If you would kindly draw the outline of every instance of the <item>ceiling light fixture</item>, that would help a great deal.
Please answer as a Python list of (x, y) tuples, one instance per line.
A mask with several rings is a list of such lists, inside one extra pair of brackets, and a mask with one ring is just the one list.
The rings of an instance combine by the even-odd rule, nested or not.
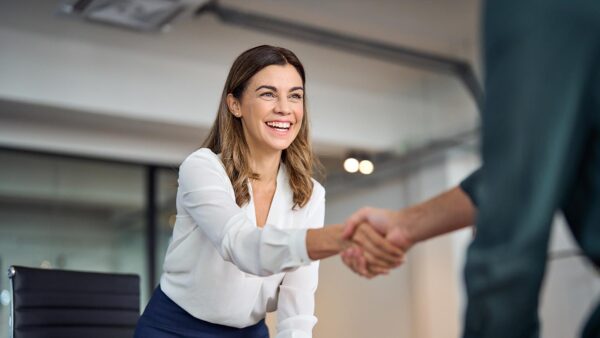
[(349, 173), (355, 173), (360, 172), (361, 174), (368, 175), (372, 174), (374, 170), (374, 164), (372, 160), (373, 155), (367, 153), (356, 151), (350, 151), (347, 157), (344, 161), (343, 166), (344, 170)]
[(140, 31), (153, 32), (162, 31), (168, 28), (169, 23), (175, 19), (178, 15), (185, 11), (186, 7), (185, 1), (179, 0), (63, 0), (59, 8), (59, 12), (63, 14), (78, 16), (91, 21), (114, 25)]
[(352, 157), (350, 157), (345, 160), (343, 165), (345, 170), (350, 173), (356, 173), (359, 169), (359, 161), (356, 159)]
[(367, 175), (371, 174), (374, 170), (374, 167), (373, 163), (369, 160), (365, 159), (365, 160), (360, 161), (359, 166), (359, 170), (362, 174)]

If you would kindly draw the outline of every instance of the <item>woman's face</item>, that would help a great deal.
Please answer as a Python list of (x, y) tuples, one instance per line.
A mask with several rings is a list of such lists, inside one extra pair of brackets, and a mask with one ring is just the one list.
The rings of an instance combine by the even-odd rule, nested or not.
[(227, 102), (231, 112), (236, 116), (241, 117), (245, 138), (252, 153), (263, 152), (281, 151), (289, 147), (298, 134), (303, 119), (304, 109), (304, 92), (302, 78), (294, 67), (288, 64), (283, 66), (275, 65), (267, 66), (253, 76), (249, 81), (239, 101), (230, 94), (228, 95)]

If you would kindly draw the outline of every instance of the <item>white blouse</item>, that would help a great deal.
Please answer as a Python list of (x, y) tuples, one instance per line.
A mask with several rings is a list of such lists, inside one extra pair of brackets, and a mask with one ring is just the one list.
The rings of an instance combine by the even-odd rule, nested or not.
[(167, 250), (160, 284), (164, 293), (177, 304), (193, 316), (208, 322), (240, 328), (252, 325), (264, 318), (267, 312), (277, 311), (277, 338), (310, 338), (317, 320), (314, 314), (314, 295), (318, 280), (318, 261), (311, 262), (307, 254), (305, 240), (307, 228), (322, 228), (324, 220), (325, 189), (315, 180), (312, 196), (304, 207), (292, 211), (293, 197), (284, 165), (281, 165), (277, 176), (277, 185), (264, 229), (257, 228), (253, 198), (241, 208), (236, 204), (234, 190), (219, 157), (208, 149), (200, 149), (189, 156), (180, 166), (177, 199), (177, 217), (171, 242)]

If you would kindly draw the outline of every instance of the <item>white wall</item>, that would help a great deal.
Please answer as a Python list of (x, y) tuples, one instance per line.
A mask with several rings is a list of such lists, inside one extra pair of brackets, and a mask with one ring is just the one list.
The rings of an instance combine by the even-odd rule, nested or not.
[[(407, 266), (394, 271), (389, 275), (369, 281), (359, 277), (346, 268), (338, 257), (321, 262), (320, 282), (317, 298), (317, 314), (320, 320), (315, 331), (315, 337), (379, 337), (383, 338), (402, 337), (413, 337), (414, 330), (411, 306), (414, 296), (411, 291), (410, 270)], [(370, 189), (354, 190), (342, 195), (334, 196), (327, 196), (326, 224), (343, 222), (352, 212), (365, 205), (375, 205), (385, 207), (394, 207), (399, 203), (403, 203), (406, 197), (402, 188), (402, 180), (397, 180), (388, 184)]]
[[(447, 278), (455, 272), (452, 242), (448, 235), (417, 246), (409, 252), (406, 264), (389, 275), (369, 281), (352, 274), (338, 258), (323, 261), (321, 267), (321, 277), (317, 300), (317, 311), (320, 321), (315, 332), (315, 337), (341, 337), (354, 338), (375, 337), (440, 338), (456, 337), (459, 331), (458, 308), (458, 284), (454, 278)], [(418, 170), (368, 188), (352, 189), (327, 197), (326, 223), (339, 223), (360, 207), (367, 205), (395, 209), (423, 200), (445, 189), (447, 185), (444, 156), (438, 158)]]
[[(598, 272), (589, 260), (579, 255), (572, 254), (579, 251), (570, 231), (562, 215), (558, 214), (555, 218), (550, 249), (550, 254), (556, 257), (550, 260), (547, 266), (546, 275), (542, 292), (540, 314), (542, 322), (542, 336), (550, 338), (577, 337), (580, 333), (592, 310), (600, 304), (600, 280)], [(557, 255), (563, 256), (560, 259)]]

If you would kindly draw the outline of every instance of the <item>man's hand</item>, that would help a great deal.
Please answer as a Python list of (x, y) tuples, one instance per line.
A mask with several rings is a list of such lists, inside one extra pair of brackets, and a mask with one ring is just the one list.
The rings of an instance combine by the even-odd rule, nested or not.
[(389, 242), (406, 251), (413, 245), (412, 241), (409, 237), (408, 230), (407, 217), (401, 211), (397, 211), (367, 207), (365, 207), (356, 212), (346, 220), (343, 235), (344, 238), (352, 238), (357, 228), (363, 224), (369, 225), (388, 240)]
[(401, 249), (390, 243), (380, 234), (375, 230), (369, 226), (360, 226), (355, 229), (352, 239), (347, 238), (342, 235), (346, 225), (340, 224), (335, 224), (317, 229), (308, 229), (306, 236), (306, 246), (309, 257), (313, 260), (323, 259), (337, 254), (352, 246), (360, 247), (361, 255), (373, 270), (378, 273), (384, 273), (401, 264), (404, 258), (404, 253)]
[(351, 262), (353, 270), (357, 271), (361, 275), (370, 278), (380, 274), (387, 274), (392, 268), (396, 268), (404, 262), (404, 251), (387, 240), (370, 225), (363, 223), (356, 228), (353, 234), (350, 247), (343, 251), (342, 256), (347, 252), (353, 254), (356, 260)]
[[(477, 210), (466, 193), (459, 187), (455, 187), (422, 203), (398, 211), (373, 208), (363, 208), (355, 213), (346, 221), (342, 236), (349, 239), (357, 235), (357, 231), (363, 227), (371, 227), (388, 241), (406, 253), (414, 244), (474, 224)], [(342, 253), (342, 258), (345, 264), (354, 271), (362, 276), (370, 278), (382, 273), (382, 270), (373, 268), (368, 261), (363, 248), (359, 246), (351, 246)]]
[(370, 257), (370, 254), (364, 250), (364, 245), (361, 240), (362, 234), (370, 228), (377, 232), (380, 235), (385, 237), (384, 245), (392, 245), (399, 249), (404, 253), (412, 246), (412, 240), (408, 237), (407, 227), (403, 226), (403, 222), (407, 221), (405, 216), (399, 211), (394, 211), (385, 209), (367, 208), (362, 208), (346, 220), (343, 238), (352, 238), (352, 242), (357, 242), (358, 245), (352, 246), (344, 251), (341, 256), (343, 261), (348, 267), (361, 276), (368, 278), (372, 278), (381, 274), (387, 274), (391, 268), (394, 268), (403, 263), (403, 259), (392, 265), (375, 265)]

